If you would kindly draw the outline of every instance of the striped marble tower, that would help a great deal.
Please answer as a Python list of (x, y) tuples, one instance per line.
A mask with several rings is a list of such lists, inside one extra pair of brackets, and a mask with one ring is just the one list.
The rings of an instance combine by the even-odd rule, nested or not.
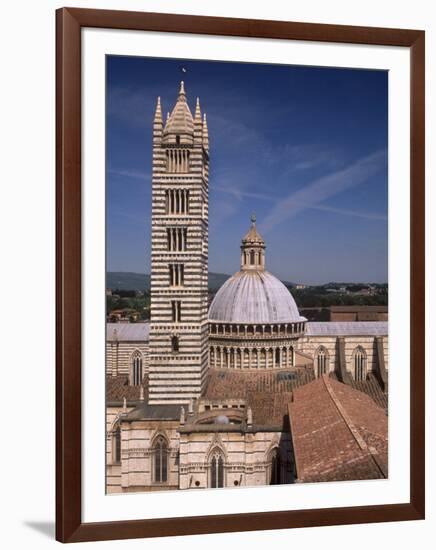
[(160, 99), (158, 99), (153, 128), (152, 228), (151, 289), (150, 359), (149, 380), (149, 402), (153, 404), (189, 402), (191, 398), (200, 397), (206, 379), (208, 360), (208, 180), (209, 146), (206, 118), (202, 118), (198, 98), (194, 118), (189, 110), (183, 81), (175, 106), (164, 127)]

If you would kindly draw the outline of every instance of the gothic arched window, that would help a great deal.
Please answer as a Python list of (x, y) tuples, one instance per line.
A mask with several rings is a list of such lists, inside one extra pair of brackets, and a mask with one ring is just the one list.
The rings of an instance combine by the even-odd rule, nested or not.
[(163, 436), (159, 436), (155, 441), (153, 446), (154, 476), (153, 481), (159, 483), (167, 482), (168, 476), (168, 446), (166, 440)]
[(224, 459), (221, 451), (217, 449), (211, 454), (210, 459), (210, 488), (220, 488), (224, 487)]
[(270, 455), (269, 478), (269, 484), (276, 485), (280, 484), (284, 482), (282, 468), (282, 464), (279, 447), (275, 447), (272, 451)]
[(137, 386), (141, 384), (143, 376), (143, 370), (142, 355), (137, 349), (132, 356), (131, 375), (131, 385)]
[(120, 463), (121, 461), (121, 431), (119, 425), (116, 430), (113, 433), (113, 462), (116, 463)]
[(278, 348), (276, 348), (275, 353), (275, 363), (276, 367), (279, 367), (280, 365), (280, 349)]
[(362, 381), (366, 380), (366, 354), (364, 350), (361, 346), (358, 346), (354, 353), (354, 377), (356, 381)]
[(319, 377), (323, 375), (328, 373), (328, 353), (325, 347), (322, 346), (318, 349), (317, 354), (316, 362), (317, 372), (317, 376)]

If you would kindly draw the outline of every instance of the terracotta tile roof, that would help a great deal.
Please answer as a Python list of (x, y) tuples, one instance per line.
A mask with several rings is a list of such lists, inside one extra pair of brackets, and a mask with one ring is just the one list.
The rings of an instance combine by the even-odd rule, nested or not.
[(312, 370), (300, 369), (292, 371), (272, 371), (266, 372), (248, 371), (234, 371), (227, 369), (210, 369), (207, 388), (205, 394), (205, 398), (213, 400), (238, 398), (246, 399), (253, 412), (253, 422), (257, 425), (282, 426), (286, 419), (288, 411), (286, 406), (292, 397), (292, 391), (296, 388), (313, 380), (314, 375)]
[[(349, 383), (351, 387), (355, 389), (365, 393), (370, 397), (371, 397), (376, 404), (387, 412), (388, 410), (388, 394), (383, 391), (377, 378), (371, 373), (370, 373), (365, 381), (357, 381), (350, 377)], [(330, 373), (330, 377), (335, 380), (337, 380), (337, 376), (336, 373)]]
[(296, 389), (293, 402), (289, 404), (290, 423), (297, 468), (297, 478), (303, 482), (310, 482), (386, 478), (388, 473), (388, 456), (387, 417), (384, 410), (375, 404), (369, 396), (329, 377), (325, 376), (315, 381)]
[[(140, 386), (135, 386), (129, 385), (128, 376), (122, 375), (112, 376), (108, 375), (106, 378), (106, 403), (116, 403), (121, 404), (126, 397), (127, 402), (135, 402), (139, 401), (140, 395)], [(143, 379), (144, 393), (144, 398), (146, 402), (148, 398), (148, 372)]]

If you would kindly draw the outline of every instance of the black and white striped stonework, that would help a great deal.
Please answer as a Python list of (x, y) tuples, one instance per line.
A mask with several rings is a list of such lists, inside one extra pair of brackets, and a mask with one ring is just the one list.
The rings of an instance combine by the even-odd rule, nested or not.
[(209, 146), (206, 122), (202, 119), (198, 99), (194, 118), (191, 114), (182, 82), (176, 104), (164, 127), (159, 99), (157, 105), (153, 128), (152, 228), (151, 267), (151, 313), (150, 336), (149, 402), (154, 404), (167, 403), (185, 403), (201, 395), (205, 383), (208, 364), (208, 178)]

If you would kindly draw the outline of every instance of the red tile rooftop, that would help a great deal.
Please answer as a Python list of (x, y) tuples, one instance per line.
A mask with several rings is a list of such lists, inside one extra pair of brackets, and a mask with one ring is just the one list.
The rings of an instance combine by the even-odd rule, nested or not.
[(327, 376), (323, 377), (313, 382), (295, 389), (293, 402), (289, 403), (289, 412), (293, 445), (296, 458), (297, 478), (303, 482), (311, 482), (368, 479), (378, 479), (388, 477), (388, 444), (387, 417), (385, 411), (380, 407), (367, 395)]

